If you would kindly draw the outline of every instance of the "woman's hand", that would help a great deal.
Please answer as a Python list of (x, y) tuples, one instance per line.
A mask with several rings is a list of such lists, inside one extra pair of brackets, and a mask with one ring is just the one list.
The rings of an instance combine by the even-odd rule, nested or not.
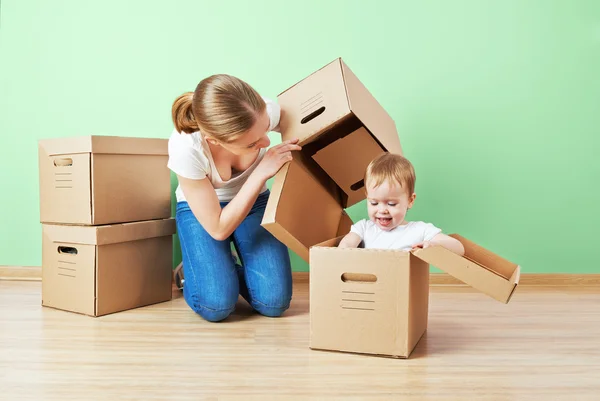
[(292, 139), (283, 142), (280, 144), (273, 147), (268, 150), (254, 172), (256, 174), (264, 181), (268, 180), (276, 174), (284, 164), (292, 160), (292, 156), (291, 151), (303, 149), (297, 144), (299, 139)]

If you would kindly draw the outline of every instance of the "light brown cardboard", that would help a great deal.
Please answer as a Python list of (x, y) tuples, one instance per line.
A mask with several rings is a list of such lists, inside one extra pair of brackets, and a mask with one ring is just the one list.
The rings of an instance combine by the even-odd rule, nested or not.
[(262, 225), (277, 238), (310, 264), (311, 348), (382, 355), (405, 358), (409, 356), (427, 328), (429, 288), (429, 265), (434, 265), (500, 302), (508, 303), (518, 283), (520, 267), (506, 260), (459, 235), (452, 235), (463, 243), (467, 253), (462, 257), (440, 247), (432, 247), (411, 252), (362, 249), (341, 249), (336, 247), (343, 235), (349, 232), (352, 222), (343, 209), (365, 198), (364, 188), (360, 184), (368, 163), (382, 151), (403, 154), (394, 122), (339, 58), (278, 96), (282, 111), (281, 127), (284, 139), (298, 137), (304, 148), (275, 175)]
[[(461, 236), (453, 234), (465, 247), (467, 254), (463, 257), (439, 246), (407, 252), (396, 250), (384, 250), (357, 248), (336, 248), (343, 235), (316, 245), (310, 248), (310, 347), (314, 349), (370, 354), (407, 359), (428, 327), (429, 269), (430, 263), (495, 299), (504, 303), (508, 303), (518, 283), (520, 267), (489, 251)], [(510, 278), (502, 277), (500, 273)]]
[(503, 303), (508, 303), (518, 283), (520, 275), (520, 267), (465, 238), (457, 234), (451, 234), (451, 236), (459, 240), (465, 248), (465, 256), (460, 256), (442, 247), (432, 247), (414, 251), (414, 255), (430, 264), (439, 268), (472, 287)]
[(94, 316), (100, 316), (170, 300), (172, 291), (172, 236), (175, 232), (175, 219), (167, 219), (100, 226), (78, 226), (42, 224), (42, 305), (58, 309)]
[[(427, 324), (429, 271), (426, 263), (417, 259), (408, 262), (413, 256), (407, 252), (384, 250), (358, 249), (345, 249), (335, 248), (341, 236), (330, 247), (324, 246), (312, 247), (310, 253), (311, 262), (310, 283), (310, 348), (401, 357), (408, 356), (425, 331)], [(349, 275), (350, 279), (345, 279), (345, 275)]]
[(347, 204), (352, 205), (357, 203), (365, 198), (364, 175), (367, 166), (373, 159), (383, 152), (382, 148), (378, 144), (372, 140), (371, 136), (365, 128), (361, 127), (349, 135), (338, 140), (313, 155), (314, 159), (348, 196)]
[(294, 159), (288, 166), (284, 166), (274, 178), (270, 196), (262, 225), (308, 263), (310, 246), (334, 237), (340, 232), (348, 232), (352, 222), (343, 209), (365, 199), (363, 176), (368, 163), (384, 150), (402, 155), (402, 150), (394, 122), (342, 60), (338, 58), (280, 94), (278, 100), (282, 110), (280, 125), (283, 139), (298, 137), (303, 145), (302, 151), (294, 153)]
[(84, 136), (84, 137), (48, 139), (39, 141), (38, 148), (39, 153), (40, 219), (42, 223), (95, 225), (168, 218), (171, 214), (171, 194), (170, 173), (167, 167), (168, 155), (168, 140), (152, 138), (136, 138), (105, 136)]
[(308, 169), (304, 168), (299, 158), (295, 157), (293, 161), (283, 166), (274, 178), (270, 197), (261, 224), (276, 237), (306, 261), (309, 257), (309, 246), (324, 241), (350, 229), (352, 222), (348, 215), (343, 211), (335, 197), (321, 185), (315, 177)]
[(278, 95), (278, 102), (284, 112), (281, 117), (280, 124), (283, 140), (294, 138), (299, 138), (301, 145), (314, 141), (347, 117), (355, 116), (366, 129), (371, 132), (387, 151), (394, 153), (402, 154), (402, 149), (399, 142), (396, 127), (393, 120), (340, 57), (328, 64)]
[[(281, 93), (277, 98), (282, 110), (280, 124), (283, 140), (299, 138), (299, 142), (303, 147), (302, 153), (309, 158), (314, 157), (324, 170), (336, 166), (336, 172), (327, 171), (342, 195), (342, 205), (347, 208), (365, 198), (361, 177), (357, 178), (356, 171), (364, 170), (371, 158), (384, 151), (402, 154), (402, 149), (394, 121), (342, 60), (338, 58)], [(363, 148), (359, 153), (354, 153), (358, 144)], [(310, 165), (312, 161), (306, 161), (305, 165)], [(336, 160), (331, 160), (332, 154)], [(350, 191), (352, 185), (356, 186)]]

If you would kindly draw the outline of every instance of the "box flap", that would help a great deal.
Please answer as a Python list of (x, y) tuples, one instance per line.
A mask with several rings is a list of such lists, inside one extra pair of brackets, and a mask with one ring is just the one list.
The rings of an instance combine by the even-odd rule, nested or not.
[(411, 251), (416, 257), (444, 271), (468, 285), (503, 303), (508, 303), (518, 283), (520, 272), (520, 266), (509, 261), (457, 234), (451, 234), (450, 236), (460, 241), (465, 249), (465, 256), (460, 256), (440, 246), (436, 246)]
[(39, 141), (39, 146), (43, 148), (47, 155), (59, 155), (83, 153), (114, 154), (134, 154), (157, 155), (168, 155), (168, 139), (109, 136), (92, 136), (71, 137), (44, 139)]
[(338, 201), (328, 190), (324, 188), (309, 170), (303, 166), (298, 154), (294, 159), (282, 167), (279, 172), (275, 175), (270, 195), (261, 224), (279, 240), (291, 249), (308, 263), (310, 246), (314, 245), (339, 235), (340, 230), (348, 230), (352, 222), (348, 215), (344, 212)]
[(175, 219), (171, 218), (167, 219), (157, 220), (98, 226), (82, 226), (56, 225), (44, 224), (44, 230), (54, 242), (61, 242), (75, 244), (104, 245), (114, 243), (124, 242), (156, 237), (172, 235), (176, 232), (176, 226)]
[(359, 129), (316, 152), (313, 156), (315, 160), (338, 185), (347, 195), (347, 200), (344, 208), (349, 207), (361, 201), (366, 198), (366, 194), (364, 186), (364, 174), (369, 163), (376, 157), (384, 151), (365, 128), (361, 127)]
[(351, 111), (357, 116), (370, 132), (374, 134), (379, 141), (388, 152), (403, 155), (396, 126), (394, 121), (381, 105), (343, 61), (341, 61), (346, 89)]

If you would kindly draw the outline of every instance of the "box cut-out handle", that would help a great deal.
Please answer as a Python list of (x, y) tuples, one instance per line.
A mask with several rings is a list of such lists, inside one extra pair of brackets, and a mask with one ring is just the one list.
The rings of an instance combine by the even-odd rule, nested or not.
[(57, 167), (73, 166), (73, 160), (70, 158), (60, 158), (58, 159), (54, 159), (54, 165)]
[(369, 283), (373, 283), (377, 281), (377, 277), (373, 274), (361, 273), (343, 273), (341, 276), (341, 280), (344, 282), (352, 282)]
[(59, 246), (58, 249), (58, 253), (61, 254), (68, 254), (77, 255), (78, 253), (77, 249), (73, 247), (63, 246)]
[(323, 106), (301, 119), (301, 124), (305, 124), (312, 120), (323, 113), (327, 107)]
[(361, 181), (356, 182), (356, 183), (351, 185), (350, 188), (352, 191), (356, 191), (364, 187), (364, 179), (359, 180)]

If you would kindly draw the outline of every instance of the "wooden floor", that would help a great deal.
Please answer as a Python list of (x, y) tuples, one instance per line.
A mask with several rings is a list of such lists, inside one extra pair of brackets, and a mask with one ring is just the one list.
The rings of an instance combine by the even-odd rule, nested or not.
[(600, 287), (519, 287), (510, 304), (505, 305), (463, 287), (447, 286), (431, 287), (429, 329), (410, 359), (403, 360), (309, 350), (308, 345), (308, 295), (306, 283), (297, 283), (292, 309), (282, 318), (272, 319), (255, 315), (241, 302), (239, 311), (227, 321), (215, 324), (203, 321), (188, 308), (181, 297), (166, 303), (98, 318), (93, 318), (40, 307), (40, 282), (0, 281), (0, 400), (251, 400), (328, 399), (365, 400), (411, 399), (418, 400), (600, 400)]

